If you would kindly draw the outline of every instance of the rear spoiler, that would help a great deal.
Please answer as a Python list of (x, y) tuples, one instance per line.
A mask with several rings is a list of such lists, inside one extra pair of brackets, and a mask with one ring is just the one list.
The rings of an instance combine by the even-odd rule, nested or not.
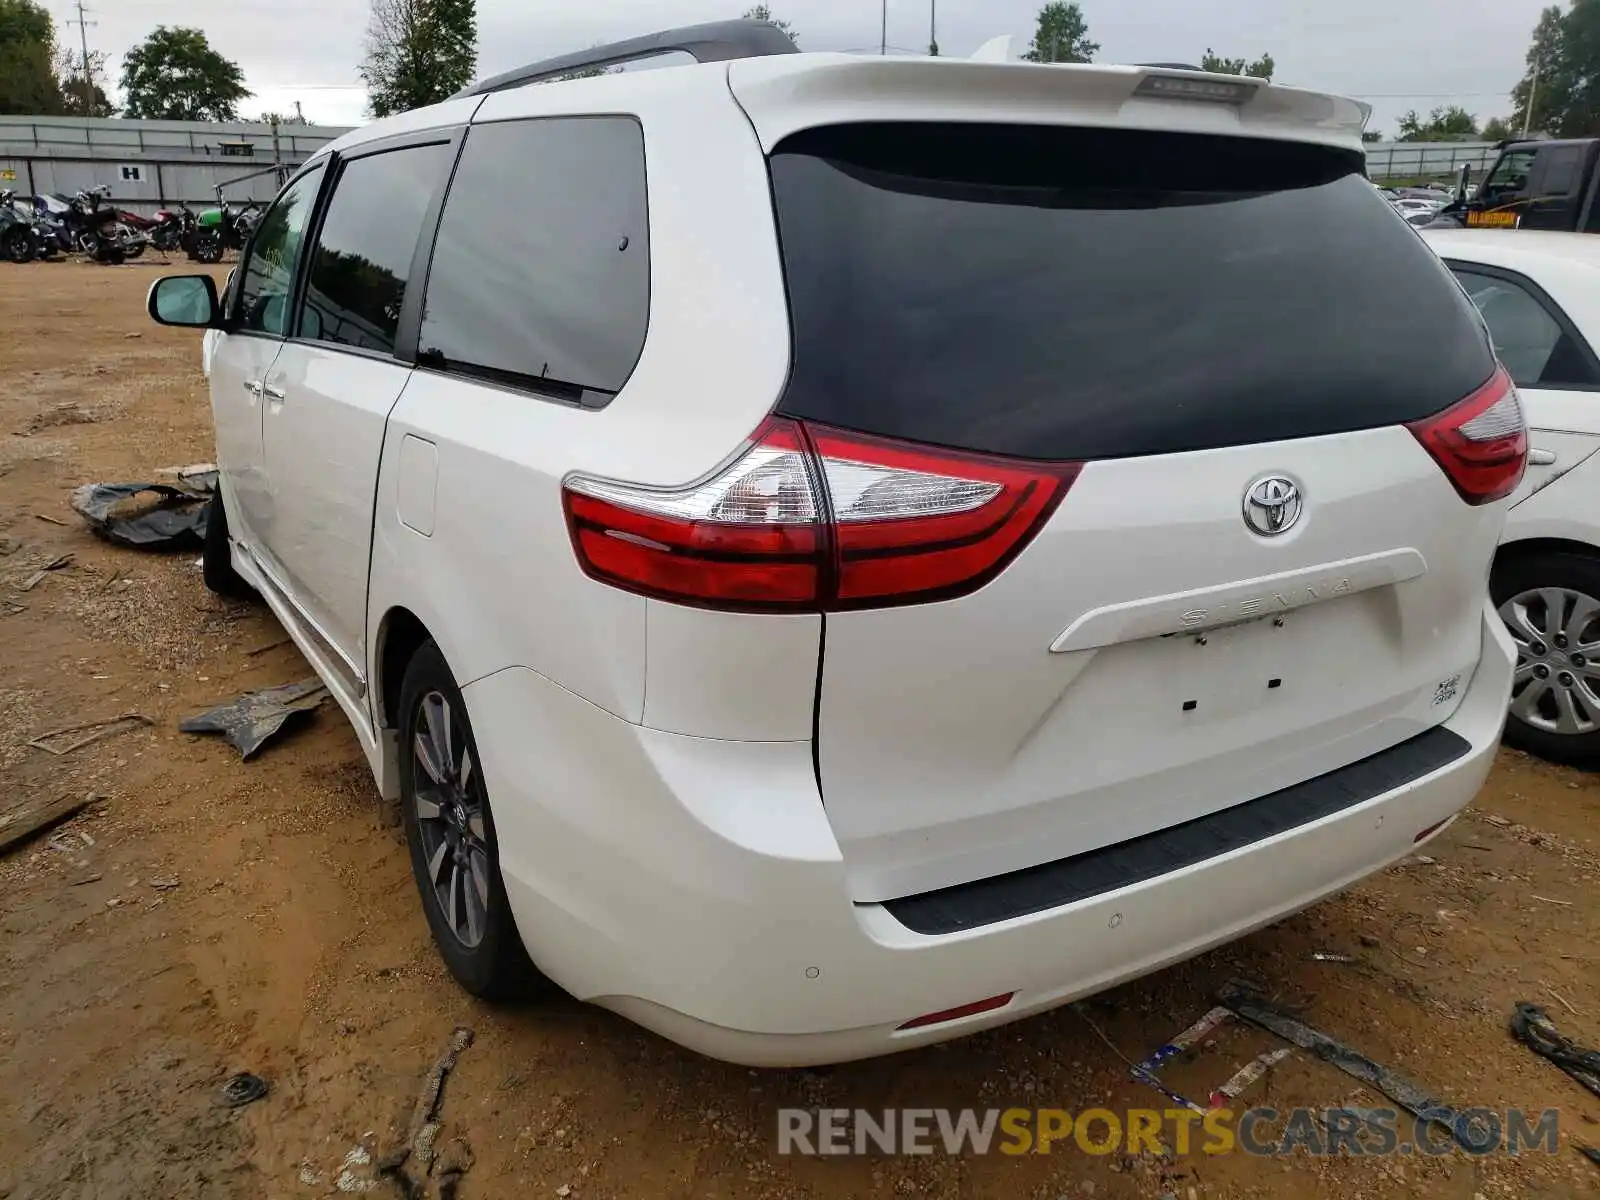
[(878, 121), (948, 119), (972, 122), (1079, 125), (1247, 136), (1317, 143), (1362, 154), (1361, 134), (1371, 107), (1351, 99), (1275, 85), (1249, 78), (1166, 67), (1007, 63), (946, 58), (873, 57), (836, 54), (806, 54), (737, 60), (729, 64), (729, 86), (751, 120), (764, 150), (770, 153), (786, 136), (807, 128), (872, 119)]

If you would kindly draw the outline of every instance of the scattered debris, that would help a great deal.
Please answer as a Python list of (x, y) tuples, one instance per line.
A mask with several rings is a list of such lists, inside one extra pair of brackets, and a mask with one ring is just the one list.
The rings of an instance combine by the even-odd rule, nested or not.
[(1209, 1106), (1214, 1109), (1227, 1106), (1245, 1090), (1261, 1078), (1274, 1066), (1291, 1056), (1292, 1050), (1288, 1048), (1280, 1048), (1258, 1055), (1212, 1092), (1208, 1100)]
[(1315, 951), (1306, 956), (1309, 961), (1326, 962), (1344, 964), (1353, 964), (1359, 961), (1355, 956), (1343, 953)]
[(63, 569), (71, 565), (74, 559), (73, 553), (67, 553), (52, 560), (31, 575), (22, 583), (18, 585), (18, 590), (26, 592), (31, 590), (51, 572)]
[(1600, 1166), (1600, 1148), (1597, 1148), (1585, 1145), (1579, 1145), (1578, 1148), (1582, 1154), (1598, 1166)]
[(95, 799), (94, 793), (81, 797), (64, 797), (53, 800), (25, 804), (0, 814), (0, 853), (61, 822), (76, 814)]
[(50, 428), (97, 423), (100, 417), (93, 410), (77, 404), (68, 402), (55, 405), (34, 416), (25, 426), (24, 435), (31, 435)]
[(181, 486), (193, 492), (210, 494), (215, 492), (218, 485), (219, 470), (216, 463), (207, 462), (184, 466), (158, 468), (153, 474), (166, 478), (176, 478)]
[(345, 1155), (335, 1182), (335, 1188), (340, 1192), (349, 1194), (370, 1192), (376, 1189), (378, 1181), (364, 1176), (364, 1170), (372, 1165), (372, 1153), (364, 1146), (358, 1145)]
[(1560, 994), (1546, 984), (1546, 988), (1552, 997), (1556, 999), (1570, 1013), (1581, 1018), (1582, 1014), (1568, 1001)]
[(100, 881), (104, 876), (99, 873), (92, 873), (75, 878), (70, 881), (70, 885), (75, 887), (81, 886)]
[(180, 880), (175, 877), (167, 876), (159, 876), (149, 880), (149, 886), (160, 891), (169, 891), (180, 887)]
[[(86, 484), (73, 491), (69, 505), (84, 518), (92, 531), (116, 544), (143, 549), (197, 549), (203, 546), (210, 492), (152, 482)], [(129, 503), (140, 497), (145, 498), (135, 505)]]
[(1216, 1007), (1207, 1012), (1198, 1020), (1158, 1048), (1142, 1061), (1130, 1066), (1130, 1076), (1197, 1113), (1206, 1111), (1204, 1107), (1173, 1091), (1161, 1082), (1157, 1073), (1166, 1062), (1194, 1046), (1202, 1038), (1234, 1015), (1225, 1007)]
[(1508, 828), (1512, 823), (1508, 818), (1493, 814), (1485, 814), (1482, 819), (1488, 823), (1499, 828)]
[(219, 1094), (219, 1101), (222, 1106), (230, 1108), (239, 1108), (263, 1099), (270, 1090), (266, 1081), (255, 1075), (247, 1072), (241, 1072), (230, 1077), (223, 1085)]
[[(117, 716), (64, 727), (42, 733), (27, 742), (28, 746), (58, 756), (65, 756), (97, 741), (137, 727), (154, 725), (153, 721), (136, 712), (129, 712)], [(84, 734), (65, 745), (53, 744), (54, 740), (69, 734)]]
[(4, 535), (0, 535), (0, 556), (8, 556), (16, 552), (21, 546), (21, 542), (16, 538)]
[(1600, 1051), (1581, 1047), (1562, 1035), (1541, 1007), (1523, 1001), (1517, 1004), (1510, 1022), (1510, 1033), (1536, 1054), (1546, 1058), (1596, 1095), (1600, 1097)]
[(245, 651), (246, 656), (254, 657), (260, 655), (289, 643), (291, 639), (284, 637), (268, 643), (249, 649)]
[(1532, 899), (1550, 904), (1569, 907), (1573, 905), (1573, 901), (1554, 899), (1534, 894), (1530, 894)]
[(248, 760), (292, 719), (314, 712), (328, 695), (326, 687), (317, 679), (246, 693), (232, 701), (180, 721), (179, 730), (189, 733), (220, 733)]
[(18, 614), (27, 610), (27, 605), (7, 600), (4, 602), (3, 607), (0, 607), (0, 615), (9, 616)]
[(44, 514), (34, 513), (36, 519), (50, 524), (64, 527), (70, 524), (66, 521)]
[(1352, 1048), (1291, 1016), (1249, 997), (1236, 989), (1224, 988), (1218, 1000), (1239, 1017), (1284, 1039), (1378, 1090), (1414, 1115), (1435, 1122), (1448, 1129), (1454, 1139), (1470, 1152), (1492, 1144), (1491, 1133), (1481, 1122), (1458, 1112), (1408, 1079), (1373, 1061)]
[[(391, 1177), (404, 1196), (410, 1198), (424, 1196), (425, 1182), (435, 1164), (434, 1146), (441, 1128), (438, 1118), (445, 1080), (454, 1068), (459, 1055), (473, 1043), (474, 1031), (462, 1025), (454, 1029), (447, 1047), (425, 1077), (410, 1124), (407, 1142), (382, 1158), (378, 1165), (380, 1173)], [(444, 1174), (450, 1173), (449, 1194), (453, 1194), (460, 1177), (470, 1165), (470, 1148), (465, 1160), (452, 1156), (447, 1145), (446, 1152), (438, 1155), (441, 1195), (445, 1194)], [(407, 1169), (408, 1163), (420, 1168), (415, 1175)]]

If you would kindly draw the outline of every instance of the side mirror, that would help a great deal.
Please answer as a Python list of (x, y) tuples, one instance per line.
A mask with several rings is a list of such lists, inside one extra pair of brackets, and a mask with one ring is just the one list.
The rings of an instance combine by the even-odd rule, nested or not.
[(221, 326), (222, 314), (213, 279), (208, 275), (184, 275), (158, 278), (151, 287), (147, 297), (147, 312), (157, 324), (181, 327), (202, 328), (216, 328)]
[(1460, 169), (1454, 204), (1461, 205), (1466, 204), (1472, 173), (1471, 164), (1463, 164)]

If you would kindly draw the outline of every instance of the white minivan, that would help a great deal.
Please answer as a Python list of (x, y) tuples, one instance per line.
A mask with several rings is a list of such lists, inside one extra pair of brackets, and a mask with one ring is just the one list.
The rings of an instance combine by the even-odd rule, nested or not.
[[(348, 713), (384, 795), (399, 800), (425, 914), (449, 969), (474, 994), (502, 994), (535, 974), (705, 1053), (756, 1065), (835, 1061), (899, 1050), (1014, 1020), (1188, 957), (1345, 888), (1443, 829), (1481, 786), (1500, 735), (1515, 656), (1485, 592), (1488, 569), (1528, 448), (1520, 404), (1467, 297), (1365, 178), (1358, 102), (1179, 68), (802, 55), (767, 24), (732, 21), (543, 62), (345, 136), (307, 161), (265, 215), (222, 302), (205, 275), (161, 279), (149, 296), (155, 320), (207, 328), (221, 487), (208, 532), (207, 582), (261, 594)], [(540, 82), (664, 50), (686, 50), (696, 65)]]

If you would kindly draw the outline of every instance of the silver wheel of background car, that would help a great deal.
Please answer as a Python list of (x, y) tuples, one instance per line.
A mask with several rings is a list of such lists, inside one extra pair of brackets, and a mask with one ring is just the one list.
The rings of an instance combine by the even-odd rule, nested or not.
[(1600, 730), (1600, 600), (1567, 588), (1547, 587), (1519, 592), (1503, 602), (1498, 610), (1517, 646), (1517, 656), (1510, 713), (1533, 728), (1558, 735), (1583, 735)]
[(414, 806), (427, 874), (448, 927), (464, 947), (477, 947), (483, 940), (488, 912), (491, 870), (485, 830), (483, 795), (465, 733), (448, 699), (438, 691), (427, 692), (419, 702), (412, 749), (414, 764)]

